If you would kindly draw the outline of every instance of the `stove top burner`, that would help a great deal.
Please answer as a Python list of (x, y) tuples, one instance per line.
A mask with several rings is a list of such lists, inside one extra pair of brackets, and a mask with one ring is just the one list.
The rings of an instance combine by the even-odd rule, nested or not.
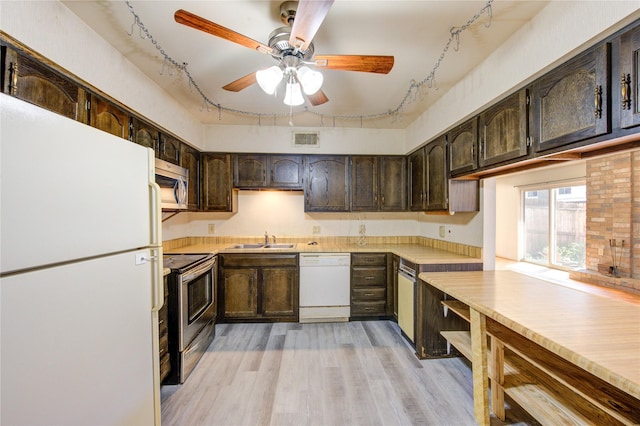
[(211, 256), (210, 254), (167, 254), (163, 256), (163, 264), (164, 268), (168, 268), (172, 270), (181, 270), (185, 268)]

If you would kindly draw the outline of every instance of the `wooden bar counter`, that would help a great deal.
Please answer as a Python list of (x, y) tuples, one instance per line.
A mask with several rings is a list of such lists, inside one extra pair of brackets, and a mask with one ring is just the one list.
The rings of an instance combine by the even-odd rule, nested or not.
[(450, 331), (440, 333), (472, 362), (474, 389), (474, 406), (476, 421), (480, 424), (489, 424), (489, 379), (491, 379), (491, 397), (493, 412), (500, 418), (504, 418), (504, 392), (543, 424), (640, 424), (640, 297), (616, 298), (568, 287), (510, 271), (423, 273), (418, 277), (427, 284), (435, 287), (454, 299), (443, 302), (447, 309), (469, 321), (471, 331)]

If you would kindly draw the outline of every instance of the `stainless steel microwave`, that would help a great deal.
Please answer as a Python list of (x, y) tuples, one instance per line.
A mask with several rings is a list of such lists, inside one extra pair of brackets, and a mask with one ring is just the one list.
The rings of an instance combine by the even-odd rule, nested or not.
[(179, 166), (160, 159), (155, 159), (155, 179), (161, 190), (161, 208), (164, 210), (184, 210), (188, 208), (188, 170)]

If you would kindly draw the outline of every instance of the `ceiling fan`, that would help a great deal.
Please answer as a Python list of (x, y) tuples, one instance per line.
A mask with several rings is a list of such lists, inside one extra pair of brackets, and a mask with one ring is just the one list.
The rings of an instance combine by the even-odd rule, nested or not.
[(238, 92), (256, 83), (268, 94), (273, 94), (283, 79), (286, 83), (284, 103), (288, 105), (299, 105), (304, 102), (302, 91), (308, 98), (310, 103), (315, 106), (327, 102), (328, 98), (320, 88), (323, 81), (322, 74), (309, 67), (351, 71), (369, 72), (387, 74), (393, 68), (394, 56), (366, 55), (314, 55), (315, 51), (312, 40), (326, 16), (334, 0), (301, 0), (283, 2), (280, 7), (281, 19), (287, 26), (278, 28), (270, 34), (268, 44), (264, 44), (192, 13), (181, 9), (175, 12), (174, 17), (176, 22), (233, 42), (271, 56), (278, 61), (278, 65), (246, 75), (224, 86), (223, 89)]

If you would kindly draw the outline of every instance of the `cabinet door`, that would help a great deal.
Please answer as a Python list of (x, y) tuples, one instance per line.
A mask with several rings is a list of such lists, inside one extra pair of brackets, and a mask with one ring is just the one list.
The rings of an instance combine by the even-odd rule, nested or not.
[(305, 211), (348, 211), (349, 203), (348, 178), (348, 160), (346, 156), (321, 156), (317, 155), (308, 157), (307, 168), (307, 178), (305, 184)]
[(261, 314), (265, 317), (277, 317), (280, 319), (298, 320), (298, 306), (299, 304), (297, 270), (296, 268), (261, 268)]
[(379, 169), (379, 211), (405, 211), (407, 202), (406, 179), (406, 158), (403, 156), (395, 156), (391, 157), (378, 157)]
[(302, 189), (303, 165), (301, 156), (291, 155), (271, 155), (269, 159), (270, 162), (269, 187), (275, 188), (298, 189)]
[(133, 130), (132, 141), (140, 145), (154, 149), (157, 158), (159, 154), (159, 130), (151, 125), (139, 119), (134, 117), (132, 121), (133, 121)]
[(4, 68), (3, 73), (4, 77), (3, 88), (5, 93), (75, 120), (79, 120), (79, 112), (85, 108), (79, 106), (79, 89), (78, 85), (56, 73), (43, 65), (23, 55), (8, 47), (3, 46), (2, 51)]
[(446, 155), (446, 138), (443, 136), (428, 144), (425, 148), (426, 158), (426, 175), (427, 197), (426, 210), (446, 210), (448, 207), (447, 197), (448, 193), (448, 183)]
[(181, 142), (179, 140), (172, 136), (162, 133), (160, 135), (159, 154), (159, 158), (173, 164), (180, 164), (180, 159), (179, 155)]
[(256, 318), (258, 314), (258, 269), (252, 268), (235, 269), (224, 268), (222, 274), (223, 314), (225, 318)]
[(205, 211), (233, 211), (232, 186), (231, 159), (231, 154), (214, 154), (208, 153), (202, 155), (203, 189), (203, 201), (202, 209)]
[(93, 94), (90, 101), (89, 125), (96, 128), (111, 134), (128, 140), (130, 137), (130, 115), (126, 112), (117, 107), (111, 103)]
[(625, 33), (621, 36), (620, 47), (620, 91), (621, 101), (619, 106), (620, 112), (621, 128), (628, 128), (640, 125), (640, 31), (640, 26)]
[(488, 109), (480, 115), (480, 150), (479, 163), (481, 167), (519, 158), (528, 154), (527, 131), (528, 116), (527, 97), (527, 90), (521, 90)]
[(457, 175), (477, 169), (477, 164), (476, 147), (478, 139), (477, 134), (477, 118), (474, 118), (448, 132), (447, 139), (449, 143), (449, 159), (450, 161), (449, 168), (452, 175)]
[(351, 159), (351, 211), (377, 211), (379, 203), (378, 194), (378, 173), (377, 158), (372, 156), (353, 156)]
[(409, 171), (408, 175), (409, 179), (407, 187), (409, 194), (408, 198), (409, 202), (409, 209), (412, 211), (423, 211), (425, 208), (425, 171), (426, 167), (425, 158), (425, 152), (423, 148), (409, 155), (408, 159)]
[(263, 188), (267, 186), (267, 155), (235, 155), (234, 182), (234, 186), (240, 188)]
[(609, 115), (609, 44), (605, 43), (589, 50), (562, 65), (536, 82), (533, 91), (533, 104), (534, 124), (531, 130), (534, 137), (535, 151), (539, 152), (558, 147), (610, 132)]
[(181, 142), (180, 147), (180, 166), (185, 168), (189, 171), (188, 182), (188, 209), (194, 211), (199, 210), (200, 206), (200, 155), (199, 151)]

